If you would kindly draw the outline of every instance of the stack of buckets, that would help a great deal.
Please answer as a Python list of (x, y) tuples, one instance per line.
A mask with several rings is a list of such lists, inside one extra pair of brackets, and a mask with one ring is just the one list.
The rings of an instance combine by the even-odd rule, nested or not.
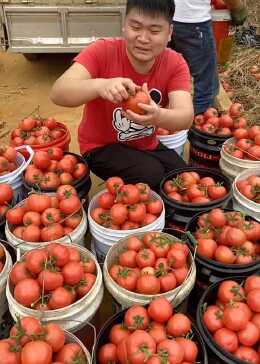
[(173, 134), (165, 135), (157, 135), (158, 140), (169, 149), (173, 149), (181, 156), (183, 156), (184, 148), (185, 144), (187, 140), (187, 136), (188, 132), (187, 130), (183, 130), (181, 131)]
[[(88, 211), (88, 216), (89, 226), (92, 238), (91, 245), (91, 249), (96, 256), (99, 262), (104, 262), (107, 253), (110, 248), (121, 239), (131, 234), (135, 234), (144, 232), (149, 231), (163, 231), (165, 224), (165, 212), (164, 205), (160, 216), (152, 223), (148, 225), (141, 227), (137, 229), (127, 230), (117, 230), (106, 228), (96, 223), (91, 216), (91, 212), (94, 208), (98, 207), (97, 202), (98, 197), (105, 192), (104, 190), (99, 193), (95, 195), (89, 204)], [(151, 190), (152, 198), (161, 199), (159, 195), (152, 191)]]

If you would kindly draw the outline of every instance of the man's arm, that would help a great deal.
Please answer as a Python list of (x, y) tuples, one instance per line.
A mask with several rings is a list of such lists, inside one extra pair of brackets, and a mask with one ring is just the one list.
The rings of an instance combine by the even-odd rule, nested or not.
[(232, 24), (236, 26), (242, 25), (245, 21), (246, 19), (248, 14), (247, 9), (243, 4), (241, 0), (224, 0), (225, 3), (230, 10), (232, 20)]
[(51, 90), (50, 97), (54, 103), (61, 106), (72, 107), (79, 106), (100, 97), (116, 104), (121, 102), (132, 94), (134, 94), (139, 87), (133, 83), (133, 81), (127, 78), (121, 78), (119, 77), (110, 79), (98, 78), (92, 79), (90, 74), (86, 68), (79, 63), (75, 62), (54, 84)]
[(174, 91), (169, 94), (169, 108), (160, 108), (159, 113), (158, 123), (157, 127), (161, 127), (167, 129), (174, 132), (190, 128), (192, 124), (194, 115), (192, 100), (190, 93), (186, 91)]

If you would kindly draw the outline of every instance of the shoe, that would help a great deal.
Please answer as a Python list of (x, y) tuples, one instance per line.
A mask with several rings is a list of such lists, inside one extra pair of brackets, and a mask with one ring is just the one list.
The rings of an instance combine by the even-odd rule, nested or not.
[(255, 47), (256, 49), (260, 49), (260, 35), (256, 35), (255, 38)]

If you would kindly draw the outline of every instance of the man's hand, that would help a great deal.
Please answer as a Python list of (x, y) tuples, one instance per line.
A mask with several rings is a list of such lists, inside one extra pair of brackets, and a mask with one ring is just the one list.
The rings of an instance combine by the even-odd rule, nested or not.
[(160, 108), (150, 97), (148, 89), (146, 82), (142, 87), (142, 91), (143, 91), (148, 94), (150, 99), (150, 103), (149, 105), (141, 103), (138, 103), (138, 105), (145, 113), (146, 114), (142, 115), (135, 113), (130, 110), (127, 110), (125, 114), (126, 114), (126, 117), (138, 124), (145, 125), (143, 126), (151, 125), (156, 126), (157, 123), (159, 118), (160, 112)]
[(131, 79), (118, 77), (118, 78), (107, 79), (103, 79), (98, 88), (98, 92), (100, 97), (113, 103), (118, 104), (119, 104), (124, 100), (128, 99), (128, 97), (135, 94), (138, 89), (140, 89), (140, 86), (137, 86)]
[(241, 6), (237, 8), (233, 9), (230, 10), (232, 20), (232, 24), (236, 26), (244, 25), (243, 24), (248, 16), (248, 12), (245, 6)]

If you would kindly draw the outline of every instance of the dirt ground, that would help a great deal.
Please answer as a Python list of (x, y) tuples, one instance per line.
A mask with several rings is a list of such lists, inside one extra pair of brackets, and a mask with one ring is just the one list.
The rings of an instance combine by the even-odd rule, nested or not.
[[(71, 132), (72, 140), (70, 146), (70, 151), (74, 152), (78, 152), (77, 133), (77, 128), (81, 118), (82, 111), (82, 107), (74, 108), (67, 108), (54, 105), (48, 96), (53, 83), (70, 65), (74, 55), (72, 54), (50, 54), (42, 55), (35, 61), (29, 61), (21, 54), (16, 54), (5, 52), (0, 50), (0, 122), (6, 122), (6, 130), (11, 130), (16, 127), (19, 121), (34, 111), (39, 106), (40, 114), (44, 117), (52, 116), (58, 120), (65, 123), (69, 128)], [(91, 191), (92, 196), (100, 186), (101, 180), (94, 177)], [(9, 135), (7, 135), (0, 140), (0, 144), (8, 143)]]

